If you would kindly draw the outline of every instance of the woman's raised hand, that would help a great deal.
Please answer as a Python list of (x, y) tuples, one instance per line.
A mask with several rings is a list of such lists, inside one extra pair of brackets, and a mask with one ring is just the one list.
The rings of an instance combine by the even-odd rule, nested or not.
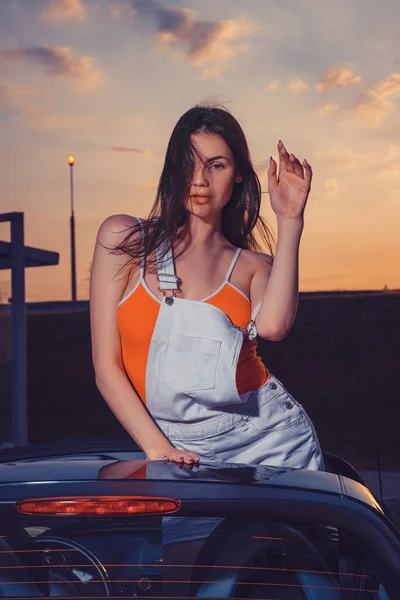
[(282, 141), (280, 139), (277, 146), (279, 154), (279, 173), (278, 175), (276, 162), (271, 156), (268, 172), (268, 189), (270, 197), (271, 206), (278, 218), (298, 219), (302, 218), (311, 187), (312, 173), (311, 167), (305, 159), (302, 164), (293, 154), (288, 153)]

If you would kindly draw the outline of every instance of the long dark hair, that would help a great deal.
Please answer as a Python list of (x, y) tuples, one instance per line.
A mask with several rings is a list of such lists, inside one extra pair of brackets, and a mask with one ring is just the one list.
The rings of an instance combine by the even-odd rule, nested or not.
[[(239, 123), (225, 107), (218, 105), (197, 105), (190, 109), (179, 119), (174, 128), (168, 144), (164, 165), (160, 178), (155, 202), (145, 222), (134, 225), (120, 244), (111, 249), (115, 253), (124, 253), (130, 257), (129, 263), (139, 264), (142, 251), (146, 262), (155, 262), (155, 249), (170, 239), (177, 238), (178, 230), (187, 223), (187, 213), (184, 205), (189, 191), (194, 170), (193, 157), (195, 150), (191, 142), (191, 134), (199, 132), (217, 134), (226, 142), (234, 157), (236, 170), (242, 177), (241, 183), (235, 183), (230, 200), (223, 209), (221, 223), (223, 236), (235, 246), (247, 249), (261, 251), (265, 245), (273, 257), (274, 239), (265, 220), (260, 216), (261, 194), (261, 187), (259, 179), (253, 167), (245, 135)], [(256, 226), (261, 239), (261, 244), (254, 235), (253, 231)], [(141, 235), (136, 235), (144, 228), (144, 245)]]

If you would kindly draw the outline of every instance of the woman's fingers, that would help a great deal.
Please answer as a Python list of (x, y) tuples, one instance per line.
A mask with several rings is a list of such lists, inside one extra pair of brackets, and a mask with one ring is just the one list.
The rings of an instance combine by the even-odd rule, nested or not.
[(279, 140), (278, 144), (278, 148), (280, 163), (280, 171), (285, 170), (294, 174), (303, 179), (307, 179), (311, 176), (309, 172), (311, 168), (306, 161), (300, 162), (298, 158), (293, 154), (289, 154), (281, 140)]
[(275, 161), (271, 155), (270, 159), (270, 162), (268, 170), (268, 183), (269, 189), (276, 188), (278, 184), (278, 182), (277, 163)]
[(309, 186), (311, 186), (312, 176), (312, 168), (304, 158), (303, 164), (305, 171), (305, 179)]
[(304, 170), (299, 160), (292, 154), (291, 153), (289, 158), (291, 163), (294, 167), (294, 173), (298, 176), (304, 179)]
[(178, 463), (191, 465), (196, 464), (200, 461), (199, 456), (195, 453), (191, 451), (182, 450), (174, 449), (165, 455), (164, 459), (167, 460)]
[(294, 174), (294, 165), (291, 163), (289, 154), (286, 149), (282, 141), (280, 139), (277, 146), (279, 154), (279, 167), (280, 171), (285, 170), (289, 172), (293, 172)]

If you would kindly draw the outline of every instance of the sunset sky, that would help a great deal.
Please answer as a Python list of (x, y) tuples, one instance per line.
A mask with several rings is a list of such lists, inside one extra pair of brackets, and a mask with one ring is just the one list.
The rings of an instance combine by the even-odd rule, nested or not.
[[(314, 175), (302, 243), (300, 287), (301, 291), (400, 288), (400, 58), (398, 38), (399, 0), (386, 0), (383, 4), (369, 0), (285, 0), (0, 0), (0, 212), (21, 211), (25, 213), (25, 244), (61, 253), (59, 266), (27, 270), (27, 299), (31, 301), (70, 299), (69, 241), (69, 153), (77, 157), (74, 169), (78, 283), (78, 299), (88, 298), (88, 273), (98, 226), (108, 215), (120, 212), (145, 217), (152, 204), (170, 133), (179, 117), (194, 104), (209, 99), (224, 104), (240, 122), (247, 137), (253, 159), (265, 192), (267, 188), (266, 171), (268, 156), (276, 154), (276, 143), (281, 138), (290, 152), (312, 164)], [(9, 273), (3, 270), (0, 274), (0, 296), (9, 295)], [(274, 229), (276, 222), (265, 193), (263, 213)], [(0, 224), (0, 239), (9, 241), (9, 224)]]

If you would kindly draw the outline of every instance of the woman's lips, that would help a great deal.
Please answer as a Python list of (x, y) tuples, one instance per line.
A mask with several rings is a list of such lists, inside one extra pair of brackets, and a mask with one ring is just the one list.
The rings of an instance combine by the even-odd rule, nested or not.
[(210, 196), (198, 195), (192, 195), (191, 198), (197, 201), (204, 201), (210, 198)]

